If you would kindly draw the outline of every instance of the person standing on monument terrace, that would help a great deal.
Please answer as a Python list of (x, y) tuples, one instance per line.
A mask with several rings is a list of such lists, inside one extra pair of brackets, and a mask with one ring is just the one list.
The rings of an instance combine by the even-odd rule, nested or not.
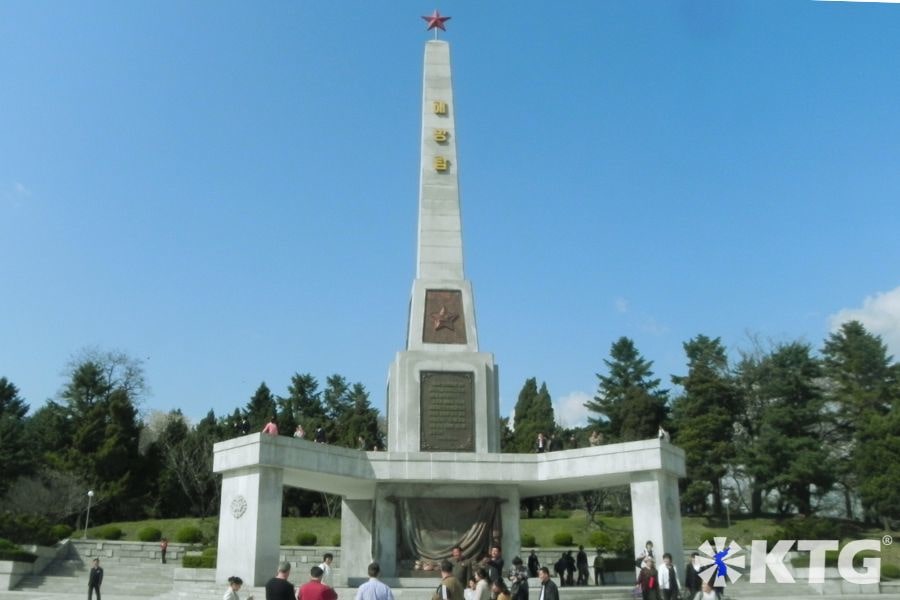
[(100, 567), (99, 559), (95, 558), (92, 562), (92, 567), (89, 572), (88, 591), (88, 600), (91, 600), (93, 592), (96, 592), (97, 600), (101, 600), (101, 594), (100, 590), (102, 583), (104, 572), (102, 567)]
[(659, 586), (662, 593), (663, 600), (678, 600), (680, 587), (679, 587), (677, 570), (672, 563), (672, 555), (669, 553), (663, 553), (663, 564), (659, 571)]
[(315, 431), (315, 435), (314, 439), (315, 443), (327, 443), (326, 440), (325, 432), (324, 428), (320, 424)]
[(690, 597), (693, 598), (701, 589), (703, 581), (699, 574), (700, 569), (699, 558), (699, 553), (693, 552), (691, 555), (691, 561), (686, 565), (685, 574), (684, 587), (688, 590)]
[(276, 416), (273, 415), (270, 419), (268, 423), (263, 427), (262, 433), (275, 436), (279, 435), (278, 427), (276, 421)]
[(535, 452), (540, 453), (544, 453), (547, 449), (547, 441), (544, 436), (543, 432), (538, 433), (535, 445)]
[(440, 566), (442, 580), (431, 600), (465, 600), (465, 596), (463, 587), (460, 581), (452, 575), (453, 566), (449, 560), (443, 560)]
[(450, 562), (452, 566), (452, 573), (454, 578), (461, 582), (468, 582), (472, 575), (470, 561), (463, 558), (461, 546), (454, 546), (451, 551), (451, 555)]
[(557, 585), (551, 579), (549, 571), (546, 567), (541, 567), (539, 570), (539, 578), (541, 582), (541, 591), (538, 600), (559, 600), (559, 591)]
[(333, 571), (332, 567), (333, 557), (333, 553), (325, 553), (323, 556), (323, 561), (318, 567), (324, 572), (321, 578), (323, 583), (328, 586), (334, 587), (333, 580)]
[(369, 564), (368, 571), (369, 580), (358, 588), (355, 598), (355, 600), (395, 600), (392, 591), (388, 586), (378, 579), (380, 572), (380, 565), (376, 562)]
[(305, 436), (305, 430), (304, 430), (302, 425), (298, 424), (293, 435), (294, 438), (303, 439)]
[(310, 571), (310, 580), (299, 588), (297, 595), (297, 600), (337, 600), (337, 595), (333, 588), (323, 583), (323, 569), (318, 566), (313, 566)]
[(270, 579), (265, 585), (266, 595), (266, 600), (295, 600), (295, 588), (288, 580), (291, 569), (291, 564), (286, 561), (279, 563), (276, 576)]

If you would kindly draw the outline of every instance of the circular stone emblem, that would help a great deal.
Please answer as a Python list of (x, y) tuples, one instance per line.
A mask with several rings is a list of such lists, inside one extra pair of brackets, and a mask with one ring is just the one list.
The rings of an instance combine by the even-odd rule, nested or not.
[(248, 506), (246, 499), (241, 495), (237, 495), (232, 499), (230, 506), (232, 514), (234, 518), (238, 519), (245, 514)]

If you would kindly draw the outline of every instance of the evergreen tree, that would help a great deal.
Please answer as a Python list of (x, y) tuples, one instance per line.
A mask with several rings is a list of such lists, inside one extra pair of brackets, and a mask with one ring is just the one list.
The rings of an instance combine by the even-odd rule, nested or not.
[[(262, 382), (248, 402), (245, 409), (251, 432), (256, 432), (261, 431), (265, 424), (274, 416), (276, 416), (276, 399), (266, 384)], [(281, 433), (291, 433), (282, 431)]]
[(0, 377), (0, 498), (19, 477), (33, 472), (34, 460), (33, 450), (26, 434), (24, 418), (28, 410), (28, 406), (20, 396), (18, 388), (5, 377)]
[[(770, 353), (757, 362), (744, 363), (751, 378), (755, 398), (746, 402), (751, 414), (745, 415), (744, 424), (759, 420), (751, 425), (756, 436), (747, 439), (742, 452), (742, 464), (754, 481), (754, 488), (761, 497), (771, 491), (777, 491), (777, 509), (782, 515), (794, 508), (802, 514), (809, 515), (813, 509), (812, 499), (813, 487), (818, 495), (826, 493), (833, 486), (834, 472), (828, 448), (820, 442), (825, 427), (823, 394), (820, 385), (821, 363), (811, 355), (810, 345), (796, 342), (778, 346)], [(754, 501), (754, 510), (758, 510), (757, 501)]]
[(301, 374), (297, 373), (291, 378), (291, 383), (288, 387), (288, 395), (284, 400), (284, 406), (292, 413), (297, 424), (301, 424), (306, 431), (308, 436), (312, 434), (316, 427), (325, 423), (327, 419), (321, 400), (317, 379), (310, 374)]
[(337, 422), (336, 432), (332, 443), (347, 447), (358, 448), (361, 437), (365, 449), (371, 449), (375, 447), (383, 448), (383, 441), (380, 434), (378, 424), (378, 411), (372, 407), (369, 401), (369, 395), (363, 384), (357, 382), (353, 384), (346, 396), (350, 407), (342, 413), (341, 420)]
[(733, 423), (740, 410), (740, 397), (728, 365), (726, 352), (719, 338), (712, 339), (704, 335), (699, 335), (683, 344), (688, 361), (688, 374), (684, 376), (672, 376), (673, 383), (682, 387), (684, 392), (675, 402), (673, 407), (675, 438), (677, 445), (685, 451), (689, 479), (683, 501), (700, 509), (705, 508), (707, 489), (713, 493), (713, 510), (717, 513), (721, 512), (721, 479), (727, 474), (728, 466), (736, 455)]
[(511, 447), (510, 451), (520, 453), (534, 452), (537, 435), (542, 432), (548, 439), (555, 434), (555, 417), (551, 398), (545, 382), (538, 390), (536, 378), (530, 378), (525, 381), (519, 395), (515, 408), (514, 421), (514, 430), (512, 434)]
[[(845, 496), (845, 508), (848, 519), (853, 517), (853, 495), (858, 490), (864, 498), (864, 505), (870, 516), (880, 516), (884, 507), (891, 503), (879, 497), (879, 492), (891, 479), (889, 465), (878, 462), (890, 454), (891, 442), (872, 435), (877, 431), (890, 432), (893, 422), (890, 416), (900, 394), (900, 366), (894, 365), (881, 338), (868, 332), (859, 321), (849, 321), (828, 337), (823, 348), (824, 369), (827, 380), (826, 398), (834, 426), (832, 438), (828, 440), (837, 466), (836, 476)], [(894, 454), (894, 462), (900, 461), (900, 454)], [(881, 463), (882, 468), (871, 468)], [(895, 484), (900, 485), (900, 480), (894, 480)]]
[(597, 374), (599, 382), (597, 395), (585, 404), (588, 410), (600, 416), (589, 418), (591, 426), (602, 431), (609, 441), (622, 442), (656, 437), (659, 427), (667, 416), (667, 391), (659, 389), (660, 380), (653, 377), (652, 362), (642, 358), (631, 339), (622, 337), (611, 345), (610, 359), (604, 359), (609, 375)]

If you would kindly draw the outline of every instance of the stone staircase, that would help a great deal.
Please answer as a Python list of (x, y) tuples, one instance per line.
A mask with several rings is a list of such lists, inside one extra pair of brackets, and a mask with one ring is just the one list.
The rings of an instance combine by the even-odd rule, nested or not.
[[(101, 561), (101, 565), (104, 569), (104, 576), (101, 591), (104, 598), (171, 598), (173, 583), (173, 572), (177, 565), (145, 562), (140, 564), (111, 560)], [(54, 561), (42, 574), (27, 576), (20, 581), (14, 590), (20, 592), (39, 592), (43, 594), (64, 595), (71, 598), (83, 597), (86, 593), (90, 564), (77, 557)]]

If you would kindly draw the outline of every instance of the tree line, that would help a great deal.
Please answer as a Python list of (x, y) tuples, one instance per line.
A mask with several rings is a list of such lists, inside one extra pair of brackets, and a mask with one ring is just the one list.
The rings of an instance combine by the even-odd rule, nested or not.
[[(853, 320), (827, 337), (819, 351), (803, 341), (751, 346), (732, 361), (720, 339), (699, 335), (684, 343), (686, 371), (671, 378), (672, 389), (667, 389), (629, 337), (615, 340), (597, 378), (597, 394), (585, 404), (590, 416), (586, 427), (560, 428), (547, 385), (531, 377), (522, 385), (512, 417), (502, 419), (501, 444), (504, 452), (532, 452), (538, 432), (553, 438), (551, 450), (595, 443), (614, 443), (656, 437), (661, 426), (686, 454), (687, 476), (681, 483), (684, 512), (721, 514), (724, 499), (745, 514), (829, 514), (888, 526), (900, 519), (900, 370), (881, 339)], [(119, 352), (84, 352), (69, 364), (61, 394), (32, 413), (13, 382), (0, 377), (0, 495), (9, 509), (27, 513), (42, 512), (50, 521), (79, 524), (88, 488), (95, 490), (95, 514), (100, 521), (216, 514), (220, 486), (211, 466), (213, 443), (239, 435), (244, 418), (250, 431), (259, 431), (274, 414), (281, 432), (288, 435), (300, 424), (308, 432), (323, 426), (328, 443), (349, 447), (384, 448), (386, 432), (364, 386), (337, 375), (326, 377), (324, 387), (309, 373), (294, 375), (281, 396), (262, 382), (245, 404), (219, 417), (212, 411), (193, 425), (178, 410), (141, 416), (138, 408), (148, 391), (141, 362)], [(524, 504), (530, 515), (542, 505), (546, 511), (557, 502), (576, 502), (591, 515), (602, 509), (628, 511), (628, 490), (589, 491), (576, 497), (531, 499)], [(336, 516), (339, 504), (333, 496), (286, 488), (284, 507), (287, 514)]]
[[(685, 342), (686, 373), (670, 378), (675, 390), (665, 389), (631, 339), (623, 337), (613, 343), (598, 379), (597, 394), (585, 405), (590, 415), (587, 427), (564, 429), (557, 425), (547, 386), (529, 378), (519, 394), (512, 425), (507, 419), (502, 437), (505, 452), (531, 452), (538, 432), (552, 435), (557, 448), (589, 445), (591, 435), (601, 434), (605, 444), (657, 437), (661, 425), (674, 443), (686, 452), (687, 477), (681, 481), (683, 512), (722, 514), (723, 499), (745, 514), (808, 515), (823, 514), (879, 524), (888, 528), (900, 518), (900, 365), (894, 362), (881, 338), (867, 331), (861, 323), (851, 320), (827, 337), (818, 353), (807, 342), (795, 341), (764, 346), (756, 342), (731, 362), (720, 339), (699, 335)], [(614, 510), (627, 509), (627, 492), (613, 490), (583, 493), (578, 502), (590, 513), (608, 504)], [(547, 508), (554, 499), (539, 499)]]

